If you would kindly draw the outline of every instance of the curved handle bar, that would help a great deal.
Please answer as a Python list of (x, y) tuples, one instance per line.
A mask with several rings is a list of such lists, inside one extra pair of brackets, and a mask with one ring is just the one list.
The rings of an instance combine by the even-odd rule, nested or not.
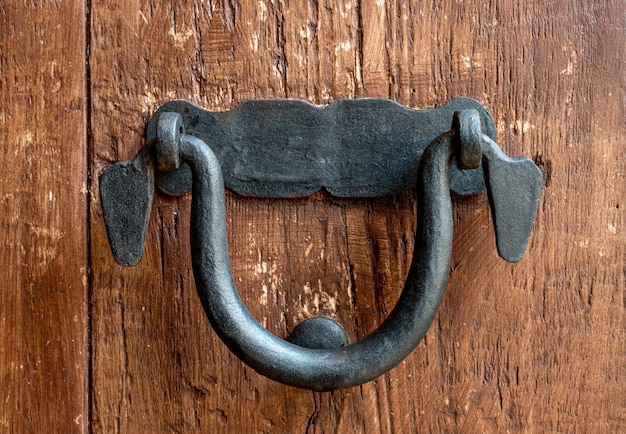
[(210, 148), (193, 136), (183, 134), (180, 146), (181, 157), (190, 165), (193, 174), (191, 240), (193, 269), (200, 300), (213, 327), (220, 337), (237, 356), (261, 374), (288, 385), (322, 391), (359, 385), (380, 375), (397, 365), (414, 349), (424, 336), (436, 313), (446, 286), (451, 258), (453, 229), (449, 183), (450, 160), (453, 154), (452, 133), (446, 133), (434, 141), (425, 151), (420, 168), (418, 188), (422, 199), (419, 215), (419, 231), (416, 237), (416, 249), (405, 287), (393, 311), (378, 329), (359, 342), (337, 349), (311, 349), (298, 346), (276, 337), (260, 325), (244, 305), (234, 284), (228, 255), (225, 220), (224, 189), (220, 165)]

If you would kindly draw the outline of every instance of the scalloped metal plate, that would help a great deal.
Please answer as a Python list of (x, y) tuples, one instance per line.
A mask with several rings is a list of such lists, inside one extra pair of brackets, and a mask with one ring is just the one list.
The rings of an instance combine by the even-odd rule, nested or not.
[[(461, 98), (437, 108), (411, 109), (385, 99), (367, 99), (341, 100), (326, 106), (316, 106), (305, 101), (293, 100), (249, 101), (227, 112), (212, 112), (185, 101), (171, 101), (160, 107), (147, 125), (146, 138), (151, 141), (156, 135), (156, 122), (163, 111), (176, 112), (182, 115), (186, 132), (206, 142), (216, 154), (221, 164), (226, 187), (246, 196), (278, 198), (306, 197), (323, 188), (336, 197), (380, 197), (398, 193), (415, 185), (421, 155), (430, 142), (439, 135), (450, 130), (454, 111), (461, 109), (477, 109), (480, 115), (482, 132), (495, 140), (496, 132), (494, 122), (487, 110), (477, 101)], [(485, 188), (482, 169), (461, 170), (453, 164), (451, 176), (451, 189), (461, 195), (476, 194)], [(156, 177), (159, 189), (170, 195), (182, 195), (191, 190), (191, 174), (189, 169), (184, 163), (179, 170), (172, 172), (157, 172)]]

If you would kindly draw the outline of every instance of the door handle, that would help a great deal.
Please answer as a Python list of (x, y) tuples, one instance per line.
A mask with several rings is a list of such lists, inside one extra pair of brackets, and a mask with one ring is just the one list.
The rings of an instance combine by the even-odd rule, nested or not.
[[(180, 100), (167, 103), (156, 112), (147, 127), (147, 141), (134, 160), (114, 164), (100, 176), (101, 199), (108, 238), (117, 263), (134, 266), (141, 259), (155, 182), (165, 193), (177, 195), (192, 191), (191, 244), (193, 270), (199, 297), (213, 329), (234, 354), (262, 375), (288, 385), (322, 391), (351, 387), (372, 380), (400, 363), (421, 341), (435, 316), (447, 283), (452, 250), (453, 221), (450, 189), (464, 195), (478, 193), (486, 183), (495, 229), (498, 252), (506, 261), (517, 262), (525, 250), (539, 204), (541, 172), (528, 157), (509, 158), (496, 146), (494, 123), (487, 111), (474, 100), (459, 99), (437, 109), (412, 110), (387, 100), (342, 100), (323, 108), (299, 101), (253, 101), (227, 113), (212, 113)], [(259, 324), (244, 305), (233, 282), (227, 246), (224, 185), (241, 194), (265, 197), (303, 197), (323, 188), (340, 197), (390, 195), (415, 185), (420, 199), (415, 249), (407, 280), (394, 309), (378, 329), (360, 341), (350, 344), (340, 325), (330, 318), (314, 317), (297, 324), (288, 340), (278, 338)]]

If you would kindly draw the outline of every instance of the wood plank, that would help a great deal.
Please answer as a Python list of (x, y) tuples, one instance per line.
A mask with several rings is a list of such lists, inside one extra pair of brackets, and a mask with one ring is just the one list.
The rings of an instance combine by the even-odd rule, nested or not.
[[(348, 97), (388, 97), (413, 107), (441, 104), (454, 97), (474, 97), (493, 112), (502, 146), (509, 155), (530, 155), (545, 172), (545, 188), (534, 234), (525, 258), (514, 266), (497, 259), (486, 195), (455, 199), (455, 239), (451, 277), (441, 310), (427, 336), (410, 357), (390, 373), (360, 387), (331, 393), (316, 393), (289, 388), (260, 377), (232, 356), (211, 330), (195, 294), (188, 249), (189, 198), (157, 197), (151, 217), (145, 257), (137, 267), (125, 269), (115, 265), (108, 248), (95, 188), (92, 212), (93, 308), (93, 427), (95, 432), (436, 432), (577, 431), (610, 432), (626, 430), (625, 288), (624, 185), (624, 45), (623, 12), (619, 1), (491, 2), (372, 2), (196, 1), (182, 6), (156, 0), (140, 6), (124, 1), (93, 5), (91, 54), (95, 175), (117, 160), (132, 158), (142, 145), (143, 127), (156, 108), (169, 99), (184, 98), (213, 110), (228, 110), (249, 99), (297, 97), (321, 104)], [(271, 331), (283, 337), (303, 318), (321, 313), (336, 317), (354, 340), (371, 332), (392, 308), (405, 279), (413, 248), (416, 202), (411, 191), (393, 198), (369, 200), (340, 200), (321, 193), (304, 200), (260, 200), (227, 194), (227, 222), (233, 270), (243, 298), (256, 318)]]
[(4, 276), (0, 291), (0, 431), (13, 433), (38, 432), (85, 432), (88, 425), (87, 385), (88, 367), (87, 301), (88, 279), (87, 233), (87, 200), (86, 82), (84, 2), (28, 2), (4, 1), (0, 9), (0, 144), (2, 151), (0, 231), (0, 241), (4, 246), (0, 261)]

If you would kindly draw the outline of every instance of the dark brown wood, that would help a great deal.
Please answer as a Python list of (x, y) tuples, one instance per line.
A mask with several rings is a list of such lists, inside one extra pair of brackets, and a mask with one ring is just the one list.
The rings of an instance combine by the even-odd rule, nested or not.
[[(530, 155), (545, 173), (545, 185), (535, 231), (524, 260), (512, 266), (497, 258), (486, 195), (455, 199), (455, 241), (451, 277), (441, 310), (424, 341), (406, 361), (388, 374), (358, 388), (329, 393), (315, 393), (282, 386), (257, 375), (228, 352), (209, 327), (195, 293), (188, 249), (189, 197), (174, 199), (158, 196), (152, 212), (144, 260), (134, 268), (117, 267), (108, 248), (96, 187), (92, 189), (91, 254), (94, 272), (92, 294), (92, 427), (95, 432), (287, 432), (617, 432), (626, 430), (626, 287), (624, 219), (626, 146), (624, 122), (624, 13), (621, 1), (453, 1), (431, 2), (399, 1), (190, 1), (183, 4), (155, 0), (148, 2), (93, 2), (91, 13), (91, 84), (94, 176), (117, 160), (132, 158), (142, 145), (143, 126), (159, 105), (173, 98), (187, 99), (212, 110), (228, 110), (247, 100), (262, 98), (301, 98), (321, 105), (341, 98), (386, 97), (412, 107), (431, 106), (462, 96), (475, 98), (490, 108), (499, 130), (499, 143), (509, 155)], [(322, 313), (336, 317), (354, 340), (372, 331), (392, 308), (404, 281), (413, 249), (414, 219), (417, 202), (411, 191), (390, 199), (338, 200), (322, 193), (294, 201), (250, 199), (227, 194), (227, 210), (231, 260), (240, 291), (251, 311), (271, 331), (283, 337), (303, 318)]]
[(4, 1), (0, 8), (0, 140), (2, 168), (0, 172), (0, 243), (3, 247), (0, 261), (3, 277), (0, 286), (0, 433), (73, 433), (86, 431), (89, 418), (87, 384), (88, 360), (87, 305), (88, 279), (87, 228), (87, 136), (85, 31), (83, 2), (30, 2)]

